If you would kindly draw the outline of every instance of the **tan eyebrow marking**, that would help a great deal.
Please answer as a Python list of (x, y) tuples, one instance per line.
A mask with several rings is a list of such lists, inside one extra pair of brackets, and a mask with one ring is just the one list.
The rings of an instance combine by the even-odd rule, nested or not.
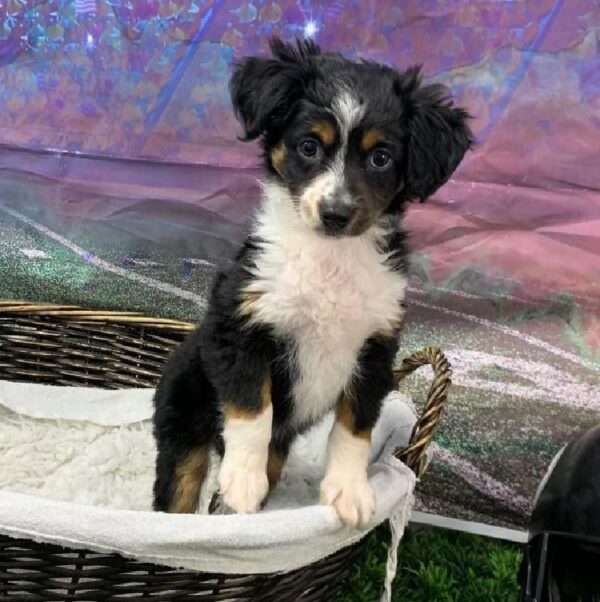
[(385, 141), (385, 137), (383, 133), (376, 129), (369, 129), (363, 134), (360, 145), (362, 150), (366, 152), (370, 151), (379, 144), (383, 143)]
[(334, 126), (329, 122), (325, 121), (321, 121), (313, 124), (311, 128), (311, 132), (319, 137), (322, 143), (327, 146), (333, 144), (336, 134)]

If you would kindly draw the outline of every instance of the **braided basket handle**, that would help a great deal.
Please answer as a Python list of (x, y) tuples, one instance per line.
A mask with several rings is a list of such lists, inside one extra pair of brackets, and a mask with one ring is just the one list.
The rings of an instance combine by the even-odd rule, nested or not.
[(442, 351), (436, 347), (428, 347), (405, 358), (399, 366), (394, 369), (394, 374), (398, 385), (405, 377), (423, 365), (432, 365), (434, 373), (434, 378), (428, 394), (425, 406), (413, 428), (409, 443), (406, 447), (396, 450), (395, 457), (404, 462), (419, 478), (425, 470), (427, 461), (427, 451), (437, 428), (446, 402), (448, 390), (451, 384), (451, 366)]

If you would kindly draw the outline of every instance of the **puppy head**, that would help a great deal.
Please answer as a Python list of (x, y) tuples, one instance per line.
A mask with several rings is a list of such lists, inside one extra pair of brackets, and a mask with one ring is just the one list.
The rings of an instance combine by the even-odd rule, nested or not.
[(289, 45), (276, 39), (271, 42), (272, 58), (246, 58), (236, 66), (230, 86), (234, 108), (244, 127), (246, 140), (262, 137), (267, 169), (273, 179), (287, 190), (301, 219), (310, 227), (328, 236), (356, 236), (365, 232), (385, 214), (399, 213), (407, 200), (424, 200), (435, 192), (453, 173), (472, 143), (472, 136), (467, 124), (468, 114), (455, 106), (441, 85), (422, 85), (419, 67), (401, 73), (376, 63), (349, 61), (338, 54), (322, 53), (310, 40)]

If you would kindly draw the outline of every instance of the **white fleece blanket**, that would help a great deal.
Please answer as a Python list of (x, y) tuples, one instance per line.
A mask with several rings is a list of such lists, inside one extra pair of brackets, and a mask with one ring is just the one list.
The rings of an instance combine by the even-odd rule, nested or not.
[[(360, 532), (343, 526), (332, 508), (318, 505), (318, 490), (323, 471), (327, 436), (332, 417), (299, 439), (293, 447), (282, 480), (262, 512), (255, 515), (171, 515), (151, 512), (155, 449), (151, 426), (153, 389), (110, 391), (97, 389), (24, 384), (0, 381), (0, 534), (123, 555), (178, 568), (229, 573), (261, 573), (295, 569), (318, 560), (358, 540), (377, 524), (391, 517), (399, 539), (412, 505), (415, 476), (391, 455), (394, 449), (406, 444), (416, 418), (410, 400), (396, 392), (390, 395), (373, 435), (372, 458), (369, 477), (376, 494), (376, 514), (370, 527)], [(218, 464), (214, 461), (200, 507), (205, 509), (215, 487)], [(389, 572), (395, 568), (395, 557), (389, 558)]]

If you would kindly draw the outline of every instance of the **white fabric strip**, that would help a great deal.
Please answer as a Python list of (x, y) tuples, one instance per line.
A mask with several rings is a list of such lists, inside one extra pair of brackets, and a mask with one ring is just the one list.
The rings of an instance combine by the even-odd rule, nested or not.
[(264, 511), (253, 515), (173, 515), (149, 512), (155, 452), (150, 423), (152, 390), (105, 391), (96, 389), (0, 383), (0, 534), (70, 547), (80, 547), (102, 552), (109, 552), (178, 568), (229, 573), (266, 573), (303, 567), (361, 539), (377, 524), (392, 516), (400, 534), (412, 503), (415, 478), (412, 472), (391, 456), (394, 449), (406, 445), (415, 417), (409, 402), (399, 393), (390, 394), (373, 437), (368, 477), (376, 496), (376, 514), (366, 530), (354, 530), (343, 525), (332, 507), (318, 505), (319, 482), (323, 474), (328, 431), (332, 422), (331, 416), (295, 444), (284, 475)]
[(82, 421), (105, 426), (117, 426), (151, 419), (153, 411), (152, 402), (154, 389), (135, 389), (113, 390), (85, 387), (68, 387), (29, 383), (20, 383), (0, 380), (0, 405), (24, 416), (42, 419), (69, 420)]

